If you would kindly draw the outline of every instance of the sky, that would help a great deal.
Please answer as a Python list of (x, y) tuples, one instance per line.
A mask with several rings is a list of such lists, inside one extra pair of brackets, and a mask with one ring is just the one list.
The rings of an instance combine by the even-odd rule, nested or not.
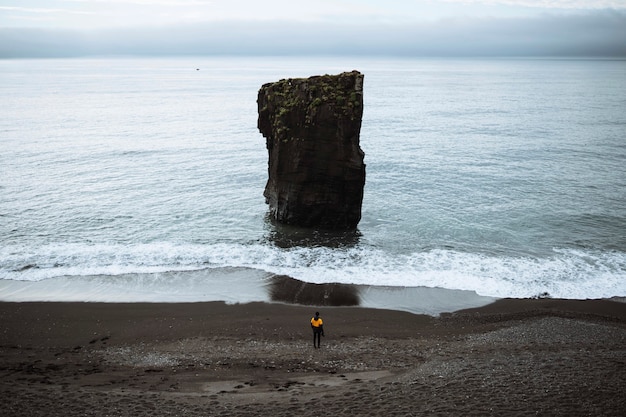
[(626, 58), (626, 0), (307, 0), (0, 0), (0, 58), (108, 55), (209, 55), (213, 54), (256, 55), (308, 55), (482, 56), (573, 56)]

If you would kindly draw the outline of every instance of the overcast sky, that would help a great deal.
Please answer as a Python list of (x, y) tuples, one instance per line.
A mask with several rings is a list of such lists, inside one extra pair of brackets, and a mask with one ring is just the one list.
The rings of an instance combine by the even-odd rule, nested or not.
[(235, 54), (365, 54), (415, 56), (603, 56), (626, 57), (626, 0), (284, 0), (0, 0), (0, 57), (109, 55), (132, 54), (146, 55)]

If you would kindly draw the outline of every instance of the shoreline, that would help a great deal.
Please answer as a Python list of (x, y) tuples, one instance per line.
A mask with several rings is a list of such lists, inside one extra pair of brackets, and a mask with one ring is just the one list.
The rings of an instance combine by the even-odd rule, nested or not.
[[(150, 416), (188, 415), (277, 416), (307, 415), (417, 415), (624, 415), (626, 404), (626, 303), (604, 300), (502, 299), (483, 307), (456, 311), (435, 317), (398, 311), (355, 307), (298, 306), (276, 303), (227, 304), (222, 302), (196, 303), (0, 303), (0, 406), (6, 416), (63, 416), (86, 415)], [(309, 319), (317, 309), (326, 323), (321, 349), (312, 349)]]
[(389, 309), (419, 314), (437, 315), (463, 308), (479, 307), (495, 301), (497, 297), (481, 296), (474, 291), (424, 287), (402, 287), (331, 283), (319, 284), (306, 282), (284, 275), (276, 275), (263, 271), (247, 268), (219, 268), (193, 271), (182, 271), (165, 273), (166, 279), (158, 279), (158, 274), (125, 274), (117, 276), (96, 275), (90, 276), (63, 276), (37, 281), (0, 280), (0, 302), (40, 302), (167, 303), (225, 302), (230, 303), (275, 302), (299, 305), (338, 306), (358, 306), (364, 308)]

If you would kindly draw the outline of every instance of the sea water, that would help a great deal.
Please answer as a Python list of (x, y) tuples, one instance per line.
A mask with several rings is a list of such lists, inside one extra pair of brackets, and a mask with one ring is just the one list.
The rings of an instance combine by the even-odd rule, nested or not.
[[(416, 288), (462, 290), (484, 297), (531, 297), (539, 294), (576, 299), (626, 296), (626, 61), (525, 59), (453, 60), (299, 57), (191, 57), (187, 58), (0, 60), (0, 300), (195, 301), (216, 298), (235, 302), (259, 299), (265, 281), (278, 274), (310, 283), (340, 283), (388, 289)], [(367, 167), (361, 222), (355, 232), (335, 233), (286, 227), (272, 223), (262, 194), (267, 178), (267, 149), (257, 126), (257, 93), (262, 84), (287, 78), (355, 70), (365, 73), (361, 143)]]

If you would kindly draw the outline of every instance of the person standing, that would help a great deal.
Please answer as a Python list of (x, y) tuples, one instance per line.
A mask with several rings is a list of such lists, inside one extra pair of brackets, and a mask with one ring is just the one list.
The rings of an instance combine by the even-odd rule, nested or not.
[(311, 318), (311, 327), (313, 330), (313, 336), (314, 348), (320, 348), (320, 336), (324, 336), (323, 323), (323, 319), (319, 316), (319, 312), (315, 312), (315, 317)]

